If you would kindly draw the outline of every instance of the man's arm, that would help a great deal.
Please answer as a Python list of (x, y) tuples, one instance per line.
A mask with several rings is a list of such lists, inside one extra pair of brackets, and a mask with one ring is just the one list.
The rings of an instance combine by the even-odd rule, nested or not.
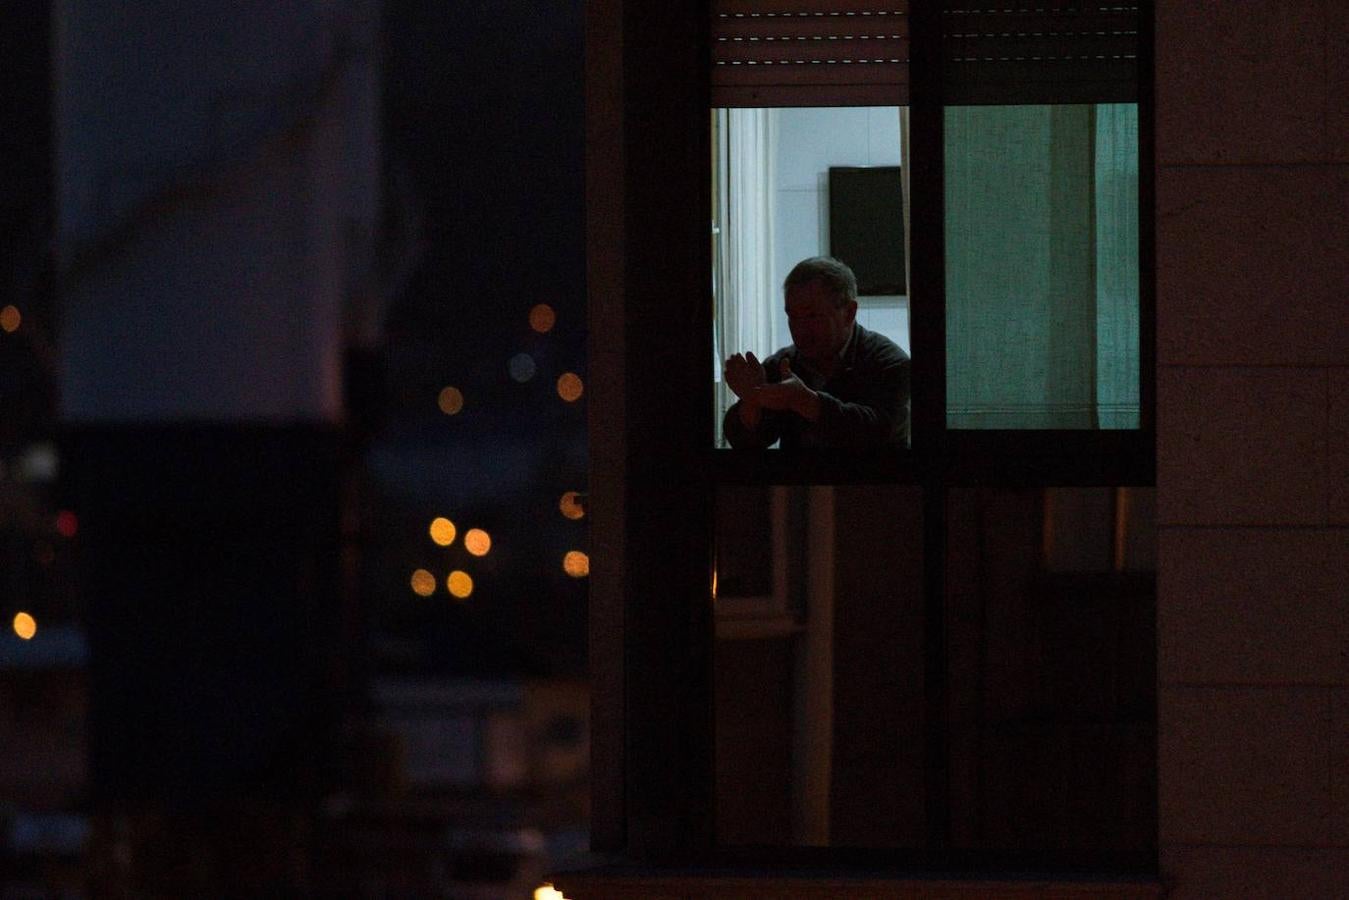
[(811, 434), (822, 444), (837, 447), (862, 448), (889, 445), (902, 445), (907, 442), (909, 423), (909, 396), (910, 364), (908, 359), (894, 361), (867, 378), (866, 382), (846, 399), (822, 391), (816, 392), (819, 399), (819, 417), (808, 427)]
[(725, 362), (724, 375), (727, 384), (739, 399), (727, 412), (723, 420), (723, 433), (734, 448), (766, 448), (778, 440), (780, 429), (773, 413), (764, 409), (758, 400), (758, 389), (770, 380), (770, 370), (776, 379), (776, 365), (765, 367), (752, 352), (734, 354)]
[(723, 433), (732, 447), (739, 449), (760, 449), (769, 447), (780, 438), (780, 429), (777, 418), (773, 413), (745, 400), (739, 400), (729, 408), (723, 419)]

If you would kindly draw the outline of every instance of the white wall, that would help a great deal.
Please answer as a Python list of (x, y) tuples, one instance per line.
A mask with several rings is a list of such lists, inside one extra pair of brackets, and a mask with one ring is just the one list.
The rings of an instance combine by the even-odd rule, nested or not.
[[(794, 264), (805, 257), (827, 253), (829, 246), (828, 221), (828, 170), (830, 166), (893, 166), (902, 164), (899, 113), (896, 107), (792, 108), (773, 110), (775, 143), (773, 150), (774, 204), (773, 284), (779, 287)], [(861, 297), (858, 320), (864, 327), (886, 334), (908, 352), (909, 348), (907, 297)], [(780, 295), (774, 304), (773, 339), (775, 348), (791, 343)]]

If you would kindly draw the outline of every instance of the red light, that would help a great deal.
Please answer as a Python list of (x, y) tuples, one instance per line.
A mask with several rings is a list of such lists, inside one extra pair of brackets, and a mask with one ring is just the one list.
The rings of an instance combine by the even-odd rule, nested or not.
[(59, 512), (56, 518), (56, 530), (63, 537), (69, 539), (75, 537), (78, 531), (78, 518), (74, 512), (68, 510), (64, 510)]

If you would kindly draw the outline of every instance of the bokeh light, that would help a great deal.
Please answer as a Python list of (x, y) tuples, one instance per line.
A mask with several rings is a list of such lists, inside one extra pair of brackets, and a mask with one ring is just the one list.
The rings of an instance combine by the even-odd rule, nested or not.
[(533, 307), (529, 314), (529, 324), (534, 331), (540, 333), (547, 333), (553, 328), (556, 322), (556, 316), (552, 307), (547, 304), (538, 304)]
[(430, 572), (424, 569), (417, 569), (412, 574), (410, 582), (413, 592), (422, 597), (429, 597), (434, 593), (436, 586), (436, 579)]
[(568, 372), (560, 376), (557, 382), (557, 393), (564, 401), (574, 402), (582, 396), (583, 390), (583, 381), (574, 373)]
[(453, 570), (447, 578), (447, 587), (451, 595), (459, 599), (465, 599), (473, 593), (474, 587), (473, 579), (467, 573), (460, 570)]
[(12, 333), (18, 330), (22, 321), (22, 316), (19, 310), (14, 305), (6, 305), (0, 312), (0, 329), (2, 329), (7, 333)]
[(567, 900), (567, 898), (551, 884), (545, 884), (535, 889), (533, 896), (533, 900)]
[(523, 383), (532, 379), (536, 372), (536, 365), (534, 359), (527, 353), (522, 352), (515, 355), (508, 361), (508, 370), (511, 378), (518, 382)]
[(469, 553), (475, 556), (484, 556), (491, 550), (491, 537), (486, 531), (478, 528), (472, 528), (465, 533), (464, 544)]
[(33, 616), (26, 612), (18, 612), (13, 619), (13, 629), (16, 635), (24, 640), (29, 640), (33, 638), (37, 629), (37, 625)]
[(464, 403), (463, 393), (457, 388), (452, 386), (447, 386), (440, 391), (438, 397), (438, 408), (447, 415), (456, 415), (462, 410)]
[(67, 510), (63, 510), (56, 515), (55, 526), (58, 533), (64, 538), (71, 539), (75, 537), (78, 532), (78, 517), (74, 512)]
[(585, 514), (584, 505), (578, 492), (574, 491), (567, 491), (560, 497), (559, 508), (564, 517), (571, 520), (581, 520)]
[(428, 530), (432, 540), (439, 546), (449, 546), (455, 539), (457, 532), (456, 527), (452, 521), (443, 517), (437, 517), (431, 522)]
[(589, 558), (584, 552), (572, 550), (565, 554), (563, 562), (563, 569), (566, 574), (574, 578), (583, 578), (589, 574)]

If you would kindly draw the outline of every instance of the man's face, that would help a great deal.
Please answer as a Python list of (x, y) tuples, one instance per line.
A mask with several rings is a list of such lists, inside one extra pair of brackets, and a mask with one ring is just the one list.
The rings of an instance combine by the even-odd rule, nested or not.
[(836, 297), (825, 283), (815, 281), (787, 288), (785, 306), (793, 342), (803, 357), (813, 365), (829, 365), (842, 350), (850, 335), (857, 308), (857, 301), (850, 301), (842, 306), (836, 305)]

